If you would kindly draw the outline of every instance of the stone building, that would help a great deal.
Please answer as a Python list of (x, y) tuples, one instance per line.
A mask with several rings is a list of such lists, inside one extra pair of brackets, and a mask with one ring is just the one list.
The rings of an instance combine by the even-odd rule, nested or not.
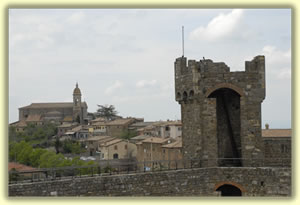
[(261, 133), (261, 104), (265, 97), (265, 60), (264, 56), (257, 56), (251, 61), (246, 61), (245, 65), (246, 67), (245, 71), (231, 72), (229, 67), (223, 62), (216, 63), (211, 60), (188, 60), (183, 56), (175, 60), (175, 90), (176, 100), (181, 106), (183, 149), (184, 158), (195, 159), (207, 159), (208, 166), (256, 166), (259, 159), (264, 159), (264, 146)]
[(285, 166), (289, 167), (291, 164), (291, 148), (292, 144), (291, 142), (292, 130), (290, 129), (269, 129), (269, 125), (267, 124), (266, 123), (266, 128), (262, 130), (262, 135), (264, 144), (265, 156), (265, 160), (269, 166)]
[(97, 155), (98, 153), (100, 161), (101, 160), (122, 159), (127, 159), (131, 158), (136, 157), (137, 151), (136, 145), (125, 140), (119, 139), (114, 137), (106, 136), (96, 136), (90, 138), (86, 140), (87, 144), (88, 150), (91, 156)]
[(45, 103), (33, 103), (27, 106), (19, 108), (19, 122), (24, 122), (29, 123), (29, 122), (37, 124), (42, 124), (46, 122), (57, 122), (61, 123), (68, 122), (80, 121), (82, 124), (87, 117), (87, 102), (82, 102), (81, 97), (81, 92), (76, 82), (76, 86), (73, 92), (73, 102), (67, 102)]

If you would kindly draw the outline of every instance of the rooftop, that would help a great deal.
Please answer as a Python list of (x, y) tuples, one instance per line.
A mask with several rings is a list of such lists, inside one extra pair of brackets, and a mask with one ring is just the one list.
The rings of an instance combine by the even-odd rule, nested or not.
[(37, 170), (36, 168), (28, 166), (14, 162), (9, 162), (8, 167), (9, 172), (11, 169), (16, 169), (18, 171), (30, 171)]
[(122, 139), (114, 138), (114, 139), (104, 142), (101, 143), (100, 146), (108, 146), (124, 141)]
[[(73, 106), (73, 102), (55, 102), (51, 103), (33, 103), (27, 106), (25, 106), (18, 109), (29, 108), (72, 108)], [(82, 106), (87, 106), (86, 102), (81, 102)]]
[(152, 137), (148, 137), (150, 138), (147, 138), (141, 142), (144, 143), (155, 143), (159, 144), (162, 143), (160, 144), (167, 142), (169, 139), (170, 141), (170, 138), (166, 138)]
[(169, 144), (168, 144), (161, 146), (164, 148), (182, 148), (182, 139), (179, 139)]
[(262, 137), (291, 137), (292, 135), (292, 129), (262, 129)]
[(106, 125), (124, 125), (129, 124), (129, 123), (134, 121), (134, 119), (130, 118), (126, 118), (122, 119), (117, 119), (106, 123)]

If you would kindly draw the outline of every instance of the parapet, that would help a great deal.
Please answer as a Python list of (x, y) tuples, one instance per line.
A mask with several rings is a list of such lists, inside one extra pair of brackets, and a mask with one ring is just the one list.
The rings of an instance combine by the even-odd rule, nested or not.
[(247, 96), (250, 91), (254, 94), (258, 96), (262, 101), (265, 96), (265, 56), (260, 55), (253, 58), (253, 60), (245, 62), (245, 71), (240, 71), (230, 72), (230, 68), (223, 62), (214, 62), (210, 59), (205, 59), (197, 61), (195, 60), (187, 60), (187, 58), (183, 56), (176, 59), (175, 64), (175, 84), (176, 100), (180, 102), (180, 101), (188, 99), (191, 95), (191, 99), (202, 94), (204, 95), (207, 90), (211, 89), (216, 86), (225, 84), (229, 86), (226, 87), (237, 87)]

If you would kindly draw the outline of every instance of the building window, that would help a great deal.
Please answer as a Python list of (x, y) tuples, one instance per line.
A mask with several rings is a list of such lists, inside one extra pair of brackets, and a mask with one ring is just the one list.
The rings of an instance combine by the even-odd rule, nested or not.
[(114, 147), (114, 150), (117, 150), (118, 148), (116, 144)]
[(165, 149), (163, 149), (163, 153), (165, 153)]
[(113, 156), (113, 159), (118, 159), (118, 154), (116, 152)]
[(127, 145), (125, 145), (125, 150), (127, 150)]
[(288, 153), (288, 149), (287, 145), (281, 144), (281, 153)]
[(171, 130), (170, 129), (169, 126), (166, 126), (165, 129), (167, 131)]

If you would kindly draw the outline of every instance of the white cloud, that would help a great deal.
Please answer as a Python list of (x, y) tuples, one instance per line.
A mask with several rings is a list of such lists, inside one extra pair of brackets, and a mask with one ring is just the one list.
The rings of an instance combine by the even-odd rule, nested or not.
[(290, 79), (291, 77), (291, 69), (289, 68), (284, 68), (280, 70), (277, 75), (277, 78), (282, 79)]
[(106, 88), (104, 93), (109, 95), (110, 94), (111, 94), (117, 89), (121, 88), (123, 85), (123, 83), (117, 80), (114, 84), (107, 88)]
[(145, 80), (141, 80), (136, 83), (136, 87), (141, 88), (148, 86), (152, 86), (156, 85), (157, 81), (158, 80), (148, 80), (150, 81)]
[(281, 50), (274, 46), (268, 45), (263, 47), (262, 52), (265, 55), (266, 59), (266, 65), (270, 72), (271, 73), (276, 76), (277, 79), (290, 79), (291, 77), (291, 51), (290, 47), (289, 49), (285, 51)]
[(263, 54), (265, 55), (268, 61), (268, 62), (273, 63), (286, 63), (291, 62), (291, 49), (286, 50), (288, 51), (283, 51), (276, 48), (275, 46), (267, 45), (268, 46), (264, 46), (262, 50)]
[(79, 12), (73, 13), (68, 19), (67, 17), (67, 22), (73, 24), (77, 24), (83, 21), (83, 20), (85, 16), (83, 12), (81, 11)]
[(221, 13), (216, 17), (211, 20), (207, 25), (206, 27), (201, 26), (197, 28), (190, 33), (190, 38), (194, 40), (206, 40), (213, 41), (225, 37), (229, 35), (234, 31), (236, 30), (237, 26), (240, 21), (242, 16), (243, 16), (243, 10), (241, 9), (233, 9), (230, 13), (226, 14)]

